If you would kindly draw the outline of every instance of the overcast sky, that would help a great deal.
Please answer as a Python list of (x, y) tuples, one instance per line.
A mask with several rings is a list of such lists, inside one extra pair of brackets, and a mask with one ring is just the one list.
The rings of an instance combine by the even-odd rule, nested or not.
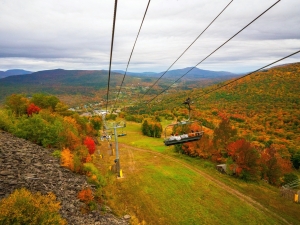
[[(15, 68), (36, 71), (59, 68), (66, 69), (99, 70), (109, 68), (110, 47), (112, 31), (114, 0), (0, 0), (0, 70), (3, 71)], [(131, 60), (128, 71), (135, 72), (161, 72), (166, 70), (231, 0), (152, 0)], [(232, 40), (198, 66), (198, 68), (219, 71), (242, 72), (252, 71), (290, 54), (300, 49), (300, 0), (281, 0), (280, 2)], [(277, 0), (234, 0), (224, 12), (171, 69), (193, 67), (275, 2)], [(119, 0), (118, 3), (112, 65), (112, 70), (125, 70), (140, 25), (147, 5), (148, 0)], [(300, 54), (280, 62), (280, 64), (300, 61)]]

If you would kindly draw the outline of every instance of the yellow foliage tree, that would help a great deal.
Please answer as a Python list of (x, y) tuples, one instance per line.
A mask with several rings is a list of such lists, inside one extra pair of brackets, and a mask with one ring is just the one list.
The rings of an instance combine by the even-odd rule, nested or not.
[(73, 171), (74, 170), (73, 155), (69, 149), (68, 148), (64, 148), (61, 153), (61, 165), (67, 168), (68, 168)]
[(60, 204), (53, 193), (49, 193), (44, 196), (39, 193), (33, 194), (29, 191), (23, 188), (19, 190), (15, 190), (9, 197), (5, 198), (0, 201), (0, 224), (20, 224), (41, 225), (39, 224), (48, 225), (56, 224), (59, 225), (63, 225), (67, 224), (65, 220), (61, 218), (60, 213), (59, 215)]

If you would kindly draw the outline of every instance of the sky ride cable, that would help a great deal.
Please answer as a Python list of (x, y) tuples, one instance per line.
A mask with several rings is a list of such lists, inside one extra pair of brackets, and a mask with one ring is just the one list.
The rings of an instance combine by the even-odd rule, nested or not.
[(141, 99), (144, 98), (144, 97), (157, 83), (172, 67), (187, 51), (200, 37), (214, 22), (225, 10), (233, 1), (234, 0), (231, 0), (221, 12), (213, 19), (210, 23), (198, 36), (184, 51), (169, 67), (155, 82), (144, 94)]
[(222, 47), (230, 41), (236, 36), (250, 25), (259, 18), (273, 7), (282, 0), (279, 0), (276, 2), (263, 12), (249, 23), (245, 26), (239, 31), (226, 41), (212, 52), (198, 63), (184, 74), (175, 81), (170, 85), (154, 97), (146, 103), (148, 103), (152, 101), (160, 95), (164, 93), (166, 91), (186, 75), (200, 64), (208, 58)]
[(117, 9), (117, 4), (118, 0), (115, 0), (114, 9), (113, 23), (112, 34), (111, 44), (110, 57), (109, 72), (108, 77), (107, 94), (106, 111), (107, 113), (108, 105), (109, 92), (110, 84), (111, 69), (112, 57), (113, 49), (114, 37), (115, 25)]
[(198, 98), (202, 97), (213, 92), (222, 88), (237, 81), (246, 77), (256, 72), (260, 72), (259, 71), (264, 69), (278, 62), (290, 57), (299, 53), (300, 53), (300, 50), (297, 51), (289, 55), (275, 61), (269, 64), (258, 69), (240, 77), (229, 82), (214, 89), (204, 93), (201, 95), (196, 98)]
[(129, 59), (127, 65), (122, 81), (117, 95), (115, 103), (113, 109), (114, 109), (118, 100), (120, 92), (126, 76), (128, 68), (133, 52), (138, 38), (144, 21), (148, 10), (149, 5), (151, 0), (149, 0), (143, 17), (139, 30), (134, 43)]

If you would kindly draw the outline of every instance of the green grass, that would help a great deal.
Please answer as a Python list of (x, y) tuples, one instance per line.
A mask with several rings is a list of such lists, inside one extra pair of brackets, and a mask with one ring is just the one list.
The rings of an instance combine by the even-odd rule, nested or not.
[(157, 138), (149, 137), (142, 135), (141, 128), (141, 124), (139, 123), (127, 122), (126, 130), (127, 136), (118, 138), (118, 142), (126, 144), (136, 147), (155, 151), (162, 152), (166, 152), (169, 148), (165, 146), (163, 142), (164, 138)]
[[(137, 217), (140, 221), (144, 220), (149, 224), (246, 224), (284, 224), (282, 221), (266, 212), (262, 212), (246, 202), (229, 193), (214, 183), (182, 165), (156, 154), (155, 152), (166, 154), (182, 161), (198, 169), (255, 200), (272, 212), (284, 218), (292, 224), (299, 224), (300, 220), (299, 209), (300, 211), (300, 204), (296, 204), (279, 196), (279, 189), (262, 182), (246, 182), (217, 172), (214, 164), (208, 161), (179, 154), (173, 152), (173, 148), (164, 146), (163, 139), (153, 138), (143, 136), (140, 130), (141, 124), (133, 123), (128, 123), (126, 129), (127, 136), (119, 138), (119, 142), (143, 149), (153, 150), (153, 153), (132, 150), (128, 147), (124, 147), (120, 148), (120, 160), (125, 179), (113, 179), (105, 189), (105, 194), (107, 198), (107, 202), (119, 216), (127, 214)], [(112, 162), (115, 156), (105, 158)]]
[(149, 153), (134, 151), (134, 158), (130, 158), (130, 149), (123, 149), (121, 156), (122, 158), (121, 165), (124, 172), (124, 178), (120, 179), (106, 187), (106, 192), (109, 204), (119, 216), (126, 214), (134, 215), (142, 221), (143, 219), (148, 224), (244, 224), (245, 221), (250, 221), (246, 224), (280, 224), (280, 222), (273, 218), (256, 209), (252, 206), (230, 194), (225, 191), (213, 182), (206, 179), (195, 172), (180, 165)]

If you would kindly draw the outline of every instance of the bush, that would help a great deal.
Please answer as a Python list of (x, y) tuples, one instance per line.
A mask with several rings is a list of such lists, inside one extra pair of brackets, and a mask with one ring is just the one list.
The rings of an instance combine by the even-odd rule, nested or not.
[(15, 190), (9, 197), (5, 198), (0, 201), (0, 224), (22, 224), (41, 225), (39, 224), (48, 225), (58, 225), (62, 225), (67, 224), (65, 220), (61, 218), (59, 212), (60, 207), (60, 203), (56, 201), (56, 197), (52, 192), (44, 196), (39, 193), (33, 194), (29, 191), (23, 188), (19, 190)]
[(13, 130), (13, 125), (14, 127), (13, 122), (14, 120), (13, 115), (11, 115), (10, 116), (9, 111), (5, 110), (0, 110), (0, 129), (2, 129), (6, 131), (10, 131)]
[(86, 173), (87, 171), (88, 178), (89, 176), (88, 181), (93, 184), (96, 185), (97, 188), (105, 186), (106, 184), (105, 178), (101, 175), (99, 171), (95, 166), (94, 164), (90, 163), (86, 163), (83, 165), (83, 169)]
[(293, 188), (297, 188), (300, 186), (298, 185), (296, 186), (298, 178), (298, 176), (296, 174), (292, 173), (286, 173), (288, 174), (284, 174), (283, 178), (283, 182), (282, 185), (284, 185), (295, 182), (294, 185), (295, 187)]
[(205, 161), (203, 165), (204, 167), (205, 168), (214, 168), (214, 164), (211, 162), (206, 161), (206, 163)]
[(94, 196), (92, 190), (90, 188), (86, 188), (82, 190), (78, 193), (77, 197), (81, 200), (80, 201), (84, 202), (86, 206), (86, 207), (82, 209), (84, 209), (92, 211), (97, 209), (97, 204), (94, 200)]
[(52, 157), (53, 156), (56, 158), (61, 158), (61, 151), (60, 150), (56, 150), (52, 153)]

